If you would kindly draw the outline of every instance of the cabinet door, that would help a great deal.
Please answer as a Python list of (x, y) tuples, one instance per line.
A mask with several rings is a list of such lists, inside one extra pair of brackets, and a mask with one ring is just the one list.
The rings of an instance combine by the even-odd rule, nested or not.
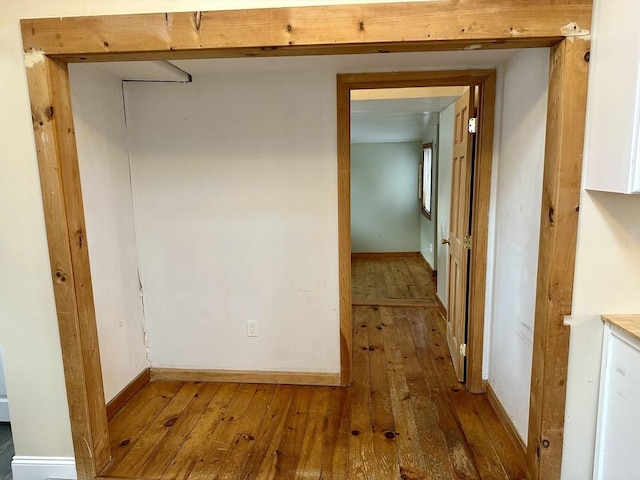
[(594, 479), (603, 480), (637, 480), (640, 475), (640, 342), (606, 324), (605, 329), (598, 415), (594, 472)]
[(638, 150), (640, 139), (640, 27), (640, 0), (597, 0), (594, 5), (590, 71), (589, 81), (585, 152), (586, 171), (585, 188), (589, 190), (598, 190), (623, 193), (640, 193), (640, 154)]

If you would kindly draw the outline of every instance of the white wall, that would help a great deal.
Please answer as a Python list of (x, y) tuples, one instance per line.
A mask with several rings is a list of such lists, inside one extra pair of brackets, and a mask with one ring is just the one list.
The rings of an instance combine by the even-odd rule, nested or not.
[(502, 128), (504, 68), (504, 64), (496, 67), (496, 95), (494, 115), (494, 125), (493, 152), (491, 178), (489, 210), (487, 229), (488, 229), (487, 252), (484, 323), (483, 346), (482, 375), (483, 380), (488, 381), (489, 375), (491, 352), (494, 290), (496, 245), (496, 210), (502, 138)]
[(420, 221), (419, 202), (417, 194), (419, 165), (422, 154), (422, 145), (418, 142), (351, 144), (351, 232), (352, 252), (414, 252), (420, 249)]
[[(432, 192), (432, 209), (430, 220), (424, 215), (420, 213), (420, 253), (434, 271), (439, 268), (435, 254), (436, 250), (435, 241), (435, 226), (437, 222), (438, 208), (438, 159), (439, 155), (438, 136), (438, 126), (434, 125), (426, 129), (423, 139), (423, 144), (433, 143), (432, 172), (432, 180), (431, 184)], [(420, 154), (422, 157), (422, 149)]]
[(449, 239), (449, 228), (451, 193), (451, 166), (453, 155), (453, 143), (455, 108), (455, 103), (440, 112), (438, 148), (438, 166), (437, 219), (436, 246), (438, 271), (436, 295), (447, 309), (448, 295), (448, 280), (449, 258), (448, 246), (442, 244), (442, 239)]
[(589, 192), (582, 190), (580, 202), (580, 214), (572, 315), (567, 320), (571, 328), (563, 458), (562, 479), (573, 480), (591, 477), (593, 465), (601, 358), (603, 325), (599, 315), (640, 313), (640, 195), (627, 195), (599, 192)]
[[(127, 106), (135, 202), (151, 366), (160, 367), (339, 372), (339, 350), (336, 172), (335, 78), (331, 70), (218, 75), (211, 79), (195, 78), (192, 84), (127, 83)], [(247, 319), (258, 320), (258, 338), (247, 338)]]
[(497, 180), (494, 282), (493, 298), (486, 299), (493, 304), (489, 382), (522, 438), (527, 440), (528, 418), (538, 249), (547, 98), (549, 53), (547, 49), (521, 51), (505, 64), (502, 106), (502, 127)]
[(87, 66), (74, 64), (70, 66), (71, 93), (85, 213), (100, 352), (106, 402), (111, 399), (147, 366), (143, 325), (143, 308), (138, 276), (134, 220), (130, 180), (128, 147), (122, 86), (120, 79)]

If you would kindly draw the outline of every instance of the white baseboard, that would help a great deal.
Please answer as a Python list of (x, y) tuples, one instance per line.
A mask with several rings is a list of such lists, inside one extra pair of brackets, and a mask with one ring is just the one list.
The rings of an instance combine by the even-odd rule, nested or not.
[(23, 456), (14, 456), (12, 462), (12, 468), (13, 480), (36, 480), (59, 479), (77, 479), (77, 475), (75, 465), (75, 461), (73, 457), (45, 457)]
[(0, 422), (9, 422), (10, 420), (9, 412), (8, 399), (5, 397), (0, 397)]

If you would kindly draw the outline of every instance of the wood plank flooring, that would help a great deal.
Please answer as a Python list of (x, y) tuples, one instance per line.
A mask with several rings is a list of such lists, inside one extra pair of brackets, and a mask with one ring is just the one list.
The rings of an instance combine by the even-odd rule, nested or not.
[(434, 307), (438, 306), (435, 295), (435, 283), (432, 275), (432, 271), (426, 263), (419, 255), (413, 256), (404, 255), (354, 254), (352, 258), (352, 305), (357, 306), (368, 305)]
[(484, 396), (470, 394), (456, 379), (446, 346), (444, 317), (438, 308), (420, 306), (388, 306), (376, 304), (367, 282), (372, 278), (413, 278), (412, 289), (408, 285), (380, 286), (392, 295), (404, 295), (410, 305), (418, 301), (430, 302), (434, 287), (429, 291), (420, 275), (420, 259), (400, 258), (398, 262), (354, 262), (354, 269), (371, 273), (354, 275), (354, 290), (367, 293), (373, 305), (353, 306), (354, 330), (353, 386), (349, 388), (276, 385), (155, 381), (146, 385), (109, 423), (113, 461), (102, 474), (107, 477), (180, 480), (185, 479), (374, 479), (524, 479), (524, 462)]

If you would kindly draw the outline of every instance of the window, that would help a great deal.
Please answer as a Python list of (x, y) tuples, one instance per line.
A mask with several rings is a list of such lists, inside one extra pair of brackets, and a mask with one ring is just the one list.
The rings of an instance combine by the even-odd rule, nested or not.
[(432, 197), (432, 189), (433, 147), (432, 143), (423, 144), (423, 158), (421, 163), (419, 176), (420, 180), (420, 187), (419, 196), (421, 200), (421, 213), (429, 219), (431, 219)]

